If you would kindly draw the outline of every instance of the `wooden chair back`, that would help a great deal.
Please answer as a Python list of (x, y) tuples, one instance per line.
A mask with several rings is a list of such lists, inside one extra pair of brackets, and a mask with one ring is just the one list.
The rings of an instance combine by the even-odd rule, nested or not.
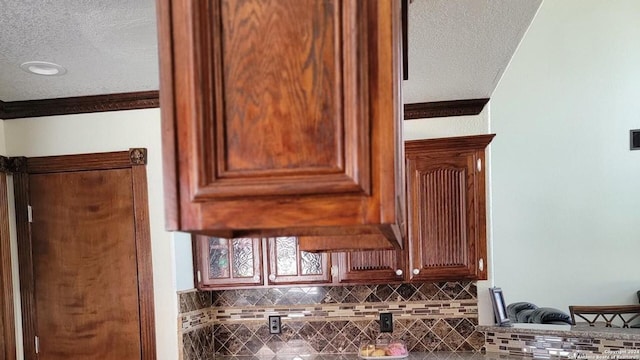
[[(576, 317), (580, 318), (587, 322), (591, 326), (595, 326), (598, 321), (604, 321), (606, 327), (611, 327), (614, 325), (621, 323), (623, 328), (628, 328), (636, 319), (640, 320), (640, 305), (616, 305), (614, 306), (569, 306), (570, 315), (573, 325), (576, 325)], [(613, 323), (616, 319), (620, 321), (617, 323)]]

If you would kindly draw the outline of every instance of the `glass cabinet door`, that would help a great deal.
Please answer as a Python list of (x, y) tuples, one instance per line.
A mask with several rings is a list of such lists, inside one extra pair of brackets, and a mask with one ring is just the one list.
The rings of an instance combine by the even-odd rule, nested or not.
[(299, 250), (298, 245), (297, 237), (278, 237), (267, 239), (269, 259), (269, 269), (268, 284), (291, 284), (298, 283), (302, 284), (313, 283), (331, 283), (330, 263), (328, 254), (324, 253), (312, 253)]
[(237, 238), (230, 239), (195, 235), (195, 244), (198, 248), (196, 252), (197, 256), (198, 276), (197, 282), (199, 288), (253, 285), (262, 285), (261, 258), (261, 239)]

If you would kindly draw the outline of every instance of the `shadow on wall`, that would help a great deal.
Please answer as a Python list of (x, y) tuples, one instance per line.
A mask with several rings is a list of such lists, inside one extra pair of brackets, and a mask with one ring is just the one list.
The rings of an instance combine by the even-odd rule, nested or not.
[(557, 309), (548, 307), (538, 307), (537, 305), (527, 302), (515, 302), (517, 303), (512, 303), (507, 306), (507, 314), (512, 323), (527, 323), (550, 324), (572, 324), (570, 315)]

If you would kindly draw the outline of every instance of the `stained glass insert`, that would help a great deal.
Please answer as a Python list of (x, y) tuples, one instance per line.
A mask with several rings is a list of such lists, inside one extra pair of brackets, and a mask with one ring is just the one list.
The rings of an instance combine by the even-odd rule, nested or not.
[(295, 237), (279, 237), (275, 239), (277, 274), (279, 276), (287, 276), (285, 275), (293, 276), (297, 275), (297, 242)]
[(232, 239), (233, 253), (233, 277), (254, 277), (254, 268), (253, 239), (246, 238)]
[(302, 275), (319, 275), (323, 273), (322, 264), (322, 254), (313, 253), (305, 252), (304, 251), (300, 253), (301, 259), (301, 271)]
[(209, 278), (229, 278), (230, 274), (229, 251), (229, 242), (227, 239), (211, 237), (209, 240)]

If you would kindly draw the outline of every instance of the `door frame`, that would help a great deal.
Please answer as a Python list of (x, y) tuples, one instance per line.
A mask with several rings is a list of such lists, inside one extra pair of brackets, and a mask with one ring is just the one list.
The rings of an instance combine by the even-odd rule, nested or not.
[(143, 148), (132, 148), (127, 151), (25, 158), (12, 158), (15, 165), (13, 177), (14, 183), (17, 237), (23, 333), (24, 360), (36, 360), (38, 357), (35, 350), (36, 322), (37, 318), (34, 293), (35, 284), (32, 255), (32, 242), (28, 211), (29, 201), (29, 175), (63, 172), (120, 169), (131, 169), (134, 212), (136, 255), (140, 320), (141, 360), (156, 360), (156, 347), (151, 246), (146, 172), (147, 150)]
[(11, 173), (11, 166), (10, 161), (7, 157), (0, 156), (0, 326), (0, 353), (3, 359), (12, 360), (16, 359), (15, 317), (14, 312), (14, 303), (12, 273), (11, 248), (9, 214), (9, 207), (7, 173)]

